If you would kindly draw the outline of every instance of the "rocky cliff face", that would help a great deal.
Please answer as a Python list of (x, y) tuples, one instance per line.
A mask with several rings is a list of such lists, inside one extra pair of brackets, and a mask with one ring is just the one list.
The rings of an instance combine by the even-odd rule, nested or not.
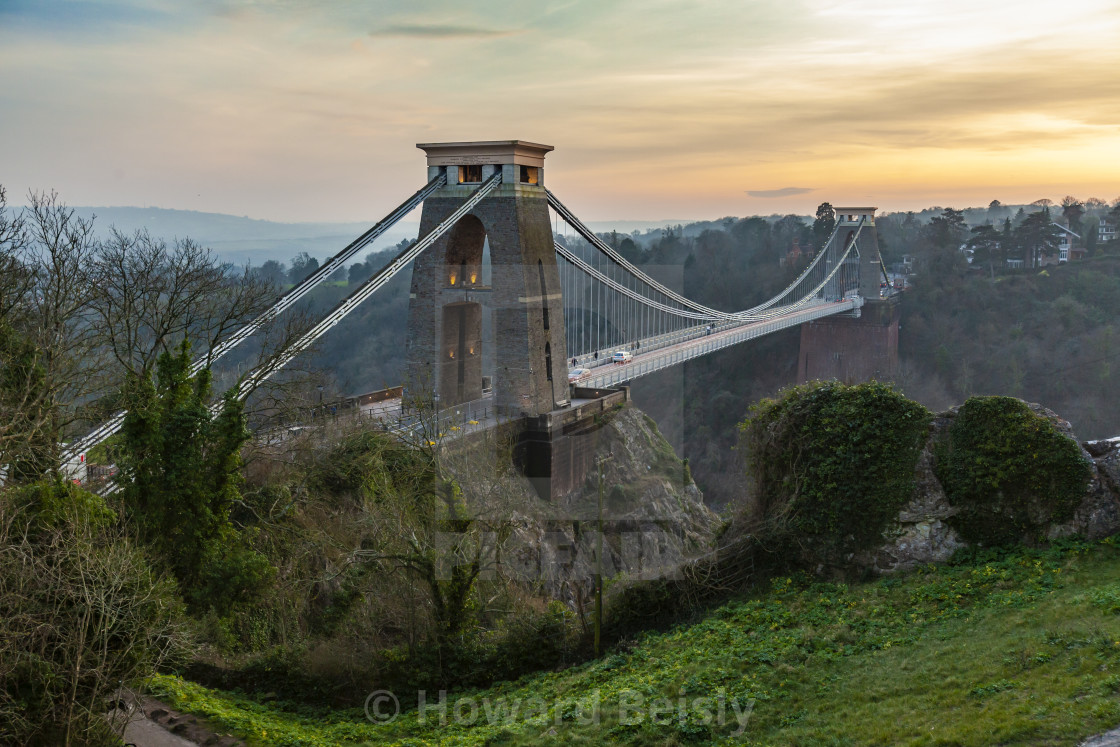
[[(685, 465), (678, 459), (652, 419), (630, 405), (605, 416), (597, 434), (596, 457), (602, 459), (603, 577), (608, 578), (650, 579), (673, 575), (685, 563), (710, 551), (721, 520), (705, 504)], [(599, 478), (595, 472), (573, 491), (551, 501), (542, 500), (527, 479), (512, 473), (501, 476), (500, 487), (515, 508), (508, 538), (500, 542), (495, 557), (502, 571), (551, 596), (576, 605), (590, 598), (599, 542)], [(878, 574), (906, 571), (921, 565), (947, 561), (955, 551), (968, 545), (948, 522), (955, 513), (935, 472), (935, 445), (952, 424), (959, 407), (936, 415), (915, 469), (915, 490), (879, 547), (851, 559), (856, 566)], [(1092, 477), (1083, 501), (1070, 521), (1049, 527), (1049, 538), (1077, 535), (1096, 540), (1120, 532), (1120, 438), (1116, 439), (1079, 444), (1085, 458), (1093, 464)], [(1068, 438), (1077, 441), (1069, 422), (1038, 404), (1028, 404), (1032, 411), (1049, 419)], [(460, 470), (467, 500), (478, 500), (471, 492), (494, 490), (469, 470)]]
[[(708, 550), (721, 520), (703, 503), (703, 496), (651, 418), (630, 405), (605, 415), (596, 433), (595, 457), (603, 459), (602, 481), (603, 561), (603, 577), (655, 578), (674, 571), (683, 562)], [(596, 566), (600, 485), (597, 472), (592, 474), (572, 492), (549, 501), (542, 500), (527, 479), (515, 474), (504, 475), (501, 482), (508, 504), (515, 507), (510, 537), (500, 543), (497, 559), (503, 571), (556, 598), (578, 605), (588, 596)], [(486, 481), (462, 469), (461, 480), (467, 501), (482, 499), (476, 492), (491, 489)]]
[(1081, 444), (1095, 464), (1094, 477), (1087, 500), (1080, 508), (1073, 522), (1080, 527), (1085, 527), (1079, 532), (1093, 540), (1120, 532), (1120, 437), (1106, 440), (1086, 442)]
[[(886, 532), (887, 541), (880, 547), (855, 559), (859, 565), (877, 573), (904, 571), (928, 563), (943, 562), (966, 544), (947, 521), (955, 512), (934, 472), (935, 460), (933, 446), (951, 425), (959, 409), (953, 408), (937, 415), (931, 424), (928, 438), (915, 469), (916, 486), (910, 502), (903, 508), (895, 525)], [(1103, 441), (1079, 443), (1083, 456), (1093, 464), (1093, 473), (1083, 501), (1070, 522), (1050, 526), (1049, 538), (1078, 535), (1091, 540), (1100, 539), (1120, 532), (1120, 438)], [(1067, 437), (1077, 442), (1070, 423), (1042, 405), (1027, 403), (1031, 411), (1047, 418)]]

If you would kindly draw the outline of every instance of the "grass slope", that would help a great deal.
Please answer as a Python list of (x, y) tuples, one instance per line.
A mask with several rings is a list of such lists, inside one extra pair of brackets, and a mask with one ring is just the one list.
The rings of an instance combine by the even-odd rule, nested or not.
[[(485, 690), (449, 694), (446, 723), (431, 709), (423, 720), (413, 708), (388, 724), (373, 724), (361, 709), (321, 712), (289, 703), (260, 703), (236, 694), (212, 691), (173, 677), (156, 677), (155, 691), (173, 704), (261, 745), (399, 744), (416, 745), (643, 744), (882, 745), (1069, 745), (1120, 723), (1120, 550), (1107, 540), (1099, 544), (1068, 544), (1046, 550), (974, 555), (951, 566), (923, 569), (908, 576), (849, 586), (782, 578), (753, 598), (727, 603), (695, 624), (645, 636), (624, 650), (567, 671), (543, 673)], [(739, 736), (736, 715), (750, 717)], [(598, 693), (598, 724), (591, 702)]]

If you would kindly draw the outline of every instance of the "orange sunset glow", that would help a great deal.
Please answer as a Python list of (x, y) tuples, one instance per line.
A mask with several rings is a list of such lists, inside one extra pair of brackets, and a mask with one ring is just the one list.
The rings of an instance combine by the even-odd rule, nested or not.
[(1105, 1), (1033, 2), (822, 0), (555, 2), (397, 3), (116, 0), (8, 1), (0, 4), (0, 180), (14, 197), (53, 187), (74, 205), (144, 205), (230, 213), (274, 220), (361, 220), (382, 212), (405, 187), (422, 184), (425, 170), (416, 142), (518, 138), (557, 146), (549, 158), (549, 185), (589, 219), (680, 220), (776, 212), (810, 213), (820, 201), (871, 203), (888, 210), (1020, 202), (1069, 194), (1110, 200), (1120, 195), (1120, 5)]

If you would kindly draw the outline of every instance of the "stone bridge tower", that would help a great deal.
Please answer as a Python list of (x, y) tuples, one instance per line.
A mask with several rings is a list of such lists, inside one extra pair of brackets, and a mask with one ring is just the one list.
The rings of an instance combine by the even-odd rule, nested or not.
[(865, 222), (855, 245), (860, 255), (847, 261), (859, 263), (859, 291), (865, 302), (855, 315), (837, 315), (802, 324), (798, 367), (798, 382), (836, 379), (850, 384), (871, 380), (887, 380), (893, 377), (898, 368), (898, 341), (900, 312), (897, 295), (891, 295), (889, 288), (882, 292), (881, 286), (884, 276), (874, 220), (876, 207), (835, 207), (838, 229), (833, 240), (845, 244), (854, 236), (861, 220)]
[[(420, 236), (435, 228), (498, 170), (502, 175), (502, 183), (415, 261), (409, 304), (407, 351), (409, 394), (416, 395), (426, 391), (437, 395), (440, 408), (480, 399), (483, 395), (483, 316), (488, 310), (492, 314), (494, 407), (506, 417), (544, 414), (568, 403), (566, 344), (561, 288), (544, 185), (544, 157), (553, 147), (519, 140), (418, 144), (426, 152), (429, 180), (443, 171), (447, 184), (423, 201)], [(484, 245), (489, 245), (490, 268), (483, 267)]]

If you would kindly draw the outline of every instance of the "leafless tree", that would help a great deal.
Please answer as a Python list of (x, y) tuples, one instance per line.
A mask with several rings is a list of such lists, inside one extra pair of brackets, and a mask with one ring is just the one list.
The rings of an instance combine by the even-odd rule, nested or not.
[(57, 464), (59, 445), (77, 415), (77, 408), (104, 384), (103, 372), (90, 322), (91, 285), (88, 270), (97, 247), (91, 220), (80, 217), (52, 193), (30, 193), (28, 206), (18, 218), (6, 221), (5, 264), (13, 269), (13, 275), (3, 281), (9, 344), (5, 346), (9, 379), (4, 382), (4, 407), (11, 409), (6, 420), (17, 432), (8, 434), (20, 442), (21, 456), (28, 464), (47, 465)]
[(16, 490), (0, 495), (0, 608), (5, 611), (0, 617), (0, 743), (76, 745), (112, 743), (110, 731), (123, 732), (123, 713), (112, 709), (112, 702), (121, 685), (134, 686), (168, 658), (184, 651), (188, 641), (171, 581), (154, 573), (123, 531), (106, 526), (103, 508), (90, 503), (91, 496), (70, 495), (57, 503), (56, 512), (48, 517), (41, 512), (35, 518), (20, 505)]
[(10, 324), (14, 314), (18, 312), (29, 290), (32, 276), (29, 270), (22, 261), (29, 238), (26, 222), (21, 213), (12, 214), (7, 210), (6, 190), (0, 184), (0, 320)]
[(139, 377), (149, 376), (159, 356), (176, 348), (184, 338), (189, 338), (200, 354), (207, 355), (222, 340), (266, 311), (275, 299), (275, 287), (247, 270), (238, 273), (218, 261), (212, 251), (189, 239), (175, 240), (171, 245), (143, 230), (128, 235), (114, 229), (107, 240), (101, 243), (90, 272), (93, 283), (93, 326), (101, 342), (124, 373)]
[[(13, 217), (6, 212), (0, 190), (0, 310), (0, 364), (5, 379), (0, 384), (0, 466), (13, 461), (17, 446), (22, 460), (46, 470), (58, 464), (60, 443), (121, 406), (120, 393), (128, 377), (152, 377), (157, 359), (187, 338), (209, 366), (214, 349), (234, 332), (264, 314), (277, 298), (278, 288), (257, 274), (220, 263), (212, 251), (188, 239), (168, 243), (144, 231), (128, 234), (113, 230), (105, 241), (95, 238), (92, 219), (82, 218), (60, 201), (56, 193), (30, 194), (28, 208)], [(233, 369), (215, 377), (220, 389), (237, 383), (240, 374), (277, 358), (309, 326), (307, 316), (296, 311), (271, 320), (229, 362)], [(270, 383), (273, 393), (299, 377), (288, 376)]]
[(29, 240), (26, 224), (21, 214), (12, 214), (7, 211), (5, 190), (0, 185), (0, 469), (11, 460), (10, 454), (22, 452), (25, 440), (35, 431), (25, 421), (29, 418), (33, 421), (34, 401), (36, 394), (28, 364), (33, 362), (33, 358), (29, 359), (31, 344), (18, 336), (13, 326), (17, 323), (17, 317), (25, 312), (24, 306), (34, 277), (23, 261), (25, 249)]
[[(169, 243), (142, 230), (129, 235), (113, 229), (109, 238), (100, 244), (91, 274), (94, 280), (93, 327), (122, 379), (150, 377), (161, 353), (173, 351), (184, 339), (189, 339), (197, 356), (201, 356), (207, 368), (215, 363), (214, 350), (237, 331), (264, 316), (278, 298), (278, 287), (259, 273), (220, 262), (212, 251), (187, 238)], [(216, 392), (237, 385), (242, 376), (271, 366), (311, 324), (311, 318), (298, 308), (268, 319), (253, 336), (214, 370)], [(264, 394), (250, 411), (261, 408), (268, 411), (281, 407), (287, 394), (305, 382), (307, 372), (306, 357), (279, 376), (259, 381), (249, 376), (248, 395), (263, 387)]]

